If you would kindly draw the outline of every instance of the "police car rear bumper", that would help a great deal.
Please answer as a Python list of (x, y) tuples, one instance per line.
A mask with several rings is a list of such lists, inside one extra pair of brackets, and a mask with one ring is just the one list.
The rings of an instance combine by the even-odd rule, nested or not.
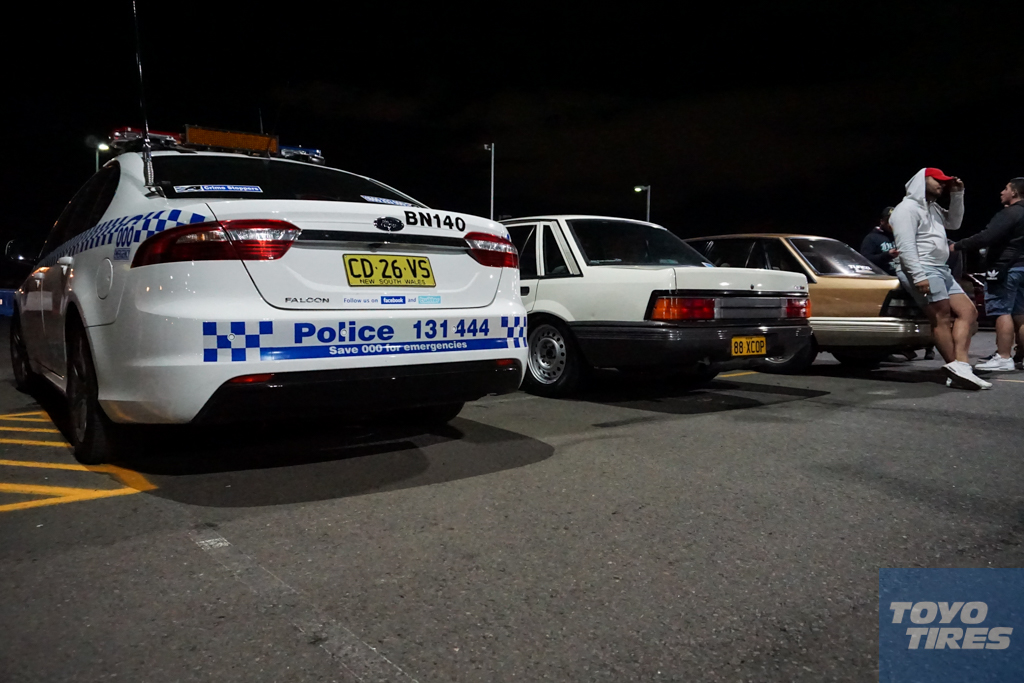
[(341, 421), (357, 421), (361, 418), (407, 409), (413, 418), (417, 407), (473, 401), (486, 395), (511, 393), (518, 389), (523, 375), (523, 366), (517, 359), (503, 359), (415, 365), (275, 373), (267, 380), (248, 383), (227, 382), (217, 390), (194, 419), (193, 423), (219, 423), (271, 418), (288, 419), (302, 417), (330, 415)]

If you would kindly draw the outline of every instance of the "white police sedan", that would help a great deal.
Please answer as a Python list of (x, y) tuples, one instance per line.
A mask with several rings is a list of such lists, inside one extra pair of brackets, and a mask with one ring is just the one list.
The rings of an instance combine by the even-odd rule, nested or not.
[(52, 228), (37, 266), (17, 292), (10, 346), (17, 385), (23, 389), (42, 376), (68, 396), (76, 455), (91, 464), (114, 456), (120, 424), (215, 422), (328, 414), (342, 422), (390, 412), (412, 421), (437, 424), (453, 419), (465, 402), (489, 394), (516, 391), (525, 367), (525, 311), (520, 298), (517, 254), (503, 226), (482, 218), (430, 209), (382, 183), (347, 172), (284, 159), (177, 149), (152, 152), (148, 186), (143, 153), (127, 152), (110, 161), (80, 189)]

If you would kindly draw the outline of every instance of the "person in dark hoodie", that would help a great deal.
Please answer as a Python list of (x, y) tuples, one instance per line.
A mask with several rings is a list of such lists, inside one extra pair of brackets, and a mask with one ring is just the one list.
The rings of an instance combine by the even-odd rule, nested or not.
[(1011, 351), (1015, 336), (1019, 345), (1024, 345), (1024, 177), (1017, 177), (1010, 180), (999, 195), (1004, 208), (994, 216), (983, 231), (950, 245), (950, 252), (956, 252), (987, 248), (985, 307), (987, 315), (996, 316), (997, 355), (976, 365), (975, 370), (994, 371), (1013, 371), (1015, 366)]
[(896, 276), (899, 252), (896, 247), (891, 226), (888, 219), (895, 208), (890, 206), (884, 209), (879, 220), (879, 224), (866, 235), (860, 248), (860, 253), (875, 265), (882, 269), (889, 275)]

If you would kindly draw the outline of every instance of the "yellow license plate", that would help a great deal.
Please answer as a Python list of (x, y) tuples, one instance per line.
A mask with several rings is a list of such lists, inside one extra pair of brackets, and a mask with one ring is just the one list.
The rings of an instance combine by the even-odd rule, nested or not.
[(379, 254), (349, 254), (343, 256), (345, 271), (349, 285), (355, 287), (379, 286), (436, 287), (432, 265), (427, 257), (390, 255)]
[(731, 356), (741, 356), (766, 355), (766, 339), (762, 336), (738, 336), (732, 338)]

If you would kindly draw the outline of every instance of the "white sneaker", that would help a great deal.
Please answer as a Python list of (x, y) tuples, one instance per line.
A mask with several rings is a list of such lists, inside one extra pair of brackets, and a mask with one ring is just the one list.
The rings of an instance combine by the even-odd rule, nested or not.
[(975, 370), (996, 372), (1013, 371), (1016, 369), (1012, 357), (1004, 358), (996, 354), (996, 355), (975, 365)]
[(954, 361), (943, 366), (942, 367), (949, 381), (947, 385), (957, 388), (975, 390), (991, 388), (992, 384), (977, 377), (968, 363), (958, 361)]

